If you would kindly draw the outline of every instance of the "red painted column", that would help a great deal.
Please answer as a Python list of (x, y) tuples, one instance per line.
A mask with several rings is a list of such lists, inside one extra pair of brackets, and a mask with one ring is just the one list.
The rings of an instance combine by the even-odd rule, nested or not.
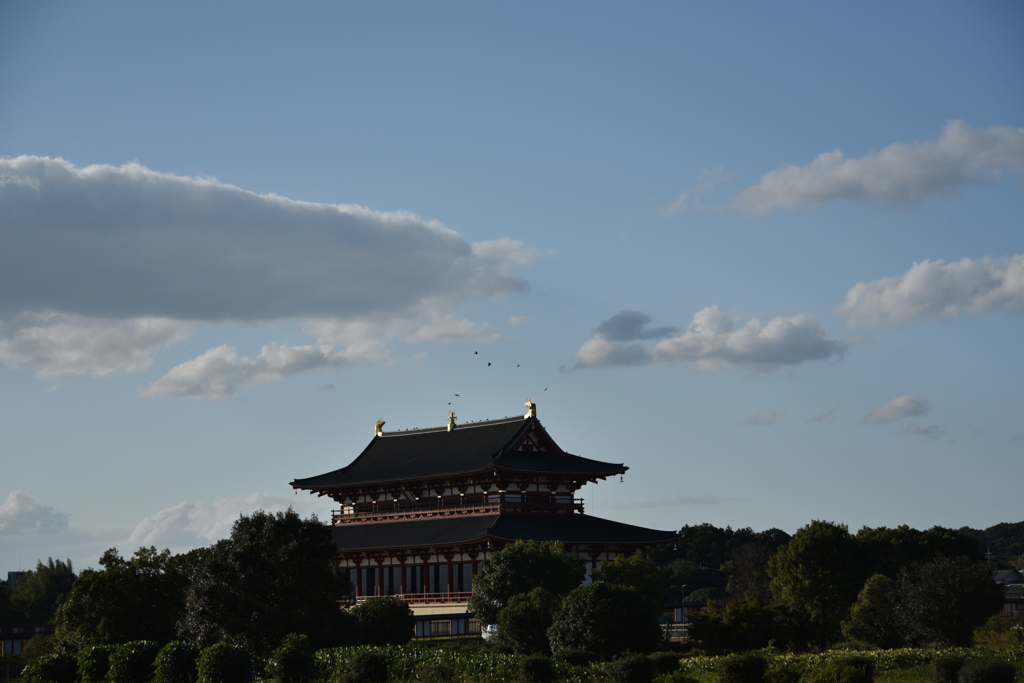
[(386, 594), (386, 588), (384, 582), (384, 569), (382, 564), (378, 563), (377, 572), (377, 579), (376, 592), (377, 596)]
[(406, 592), (406, 569), (404, 561), (401, 564), (400, 593), (405, 594)]
[(453, 564), (451, 560), (447, 560), (447, 591), (450, 595), (453, 591)]
[(363, 596), (362, 583), (362, 574), (360, 565), (357, 561), (355, 570), (356, 572), (356, 598)]

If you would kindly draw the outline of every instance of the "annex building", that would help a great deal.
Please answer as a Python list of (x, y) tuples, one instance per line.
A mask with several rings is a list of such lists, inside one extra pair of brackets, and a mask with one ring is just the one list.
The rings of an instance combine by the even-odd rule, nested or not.
[(472, 591), (472, 580), (491, 553), (516, 540), (559, 541), (588, 561), (588, 575), (599, 563), (642, 547), (674, 541), (677, 533), (629, 525), (584, 514), (583, 500), (575, 496), (583, 485), (626, 473), (626, 465), (590, 459), (562, 451), (537, 418), (536, 404), (528, 400), (526, 415), (457, 425), (453, 410), (446, 426), (385, 432), (383, 419), (376, 424), (374, 438), (351, 464), (321, 475), (292, 481), (290, 486), (333, 499), (339, 506), (332, 516), (338, 568), (349, 573), (358, 601), (370, 596), (394, 595), (408, 602), (417, 616), (417, 636), (450, 635), (479, 632), (479, 628), (465, 607)]

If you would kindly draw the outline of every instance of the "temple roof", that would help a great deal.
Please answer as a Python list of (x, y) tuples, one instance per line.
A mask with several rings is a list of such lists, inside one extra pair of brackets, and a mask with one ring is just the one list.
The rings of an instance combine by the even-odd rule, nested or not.
[[(465, 476), (498, 468), (535, 473), (567, 474), (581, 479), (606, 477), (625, 472), (628, 468), (621, 464), (604, 462), (569, 454), (561, 450), (550, 437), (537, 417), (517, 417), (462, 424), (450, 431), (445, 427), (388, 432), (374, 437), (360, 455), (348, 466), (321, 475), (292, 481), (290, 485), (297, 489), (324, 490), (369, 484), (418, 481), (441, 477)], [(549, 450), (535, 451), (514, 450), (529, 432), (535, 432)]]
[(569, 544), (611, 544), (620, 545), (661, 543), (676, 540), (679, 536), (674, 532), (644, 528), (582, 514), (504, 514), (446, 517), (417, 520), (334, 526), (332, 530), (334, 544), (342, 551), (429, 547), (475, 542), (493, 539), (508, 541), (521, 540), (547, 541), (556, 540)]

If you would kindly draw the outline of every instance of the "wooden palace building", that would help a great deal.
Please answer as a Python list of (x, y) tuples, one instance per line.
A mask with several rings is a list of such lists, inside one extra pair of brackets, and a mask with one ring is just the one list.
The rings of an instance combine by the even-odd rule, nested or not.
[(377, 423), (374, 437), (353, 463), (335, 471), (291, 482), (292, 487), (332, 498), (339, 506), (332, 516), (338, 567), (349, 572), (358, 601), (368, 596), (395, 595), (408, 602), (417, 616), (418, 636), (469, 633), (479, 629), (466, 610), (474, 576), (491, 553), (516, 540), (558, 541), (588, 560), (588, 575), (601, 562), (642, 547), (676, 540), (676, 533), (633, 526), (584, 514), (583, 500), (575, 496), (583, 485), (626, 473), (626, 465), (599, 461), (567, 453), (556, 444), (536, 416), (536, 405), (528, 400), (526, 415), (457, 425), (453, 410), (445, 427), (384, 432), (382, 420)]

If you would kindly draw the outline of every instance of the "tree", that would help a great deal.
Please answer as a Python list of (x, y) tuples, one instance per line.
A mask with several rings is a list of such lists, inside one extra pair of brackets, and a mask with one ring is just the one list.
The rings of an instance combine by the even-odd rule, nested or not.
[(662, 612), (667, 602), (662, 571), (650, 558), (639, 554), (620, 555), (613, 560), (603, 564), (591, 574), (594, 581), (602, 581), (607, 583), (632, 587), (638, 590), (656, 615)]
[(548, 637), (553, 651), (570, 650), (583, 650), (607, 659), (626, 651), (644, 653), (652, 651), (661, 639), (661, 634), (657, 621), (644, 597), (634, 588), (598, 582), (574, 590), (565, 597), (548, 631)]
[(173, 639), (177, 620), (183, 615), (186, 591), (190, 577), (188, 572), (189, 558), (185, 556), (172, 556), (169, 550), (157, 551), (155, 547), (139, 548), (131, 558), (123, 559), (115, 547), (105, 552), (99, 562), (103, 570), (85, 570), (73, 586), (69, 595), (56, 614), (57, 636), (81, 646), (89, 644), (116, 644), (136, 640), (144, 640), (164, 643)]
[(360, 644), (381, 646), (406, 644), (413, 638), (415, 626), (415, 618), (411, 609), (407, 603), (395, 596), (381, 596), (369, 598), (349, 610), (358, 622), (358, 636)]
[(483, 625), (497, 624), (499, 612), (507, 605), (513, 596), (526, 593), (536, 587), (541, 587), (556, 595), (562, 596), (579, 587), (585, 576), (585, 561), (575, 554), (566, 552), (561, 542), (514, 541), (482, 563), (482, 574), (475, 578), (473, 584), (474, 593), (469, 602), (468, 608)]
[(706, 609), (692, 616), (689, 631), (690, 638), (700, 642), (704, 648), (715, 650), (744, 651), (766, 647), (775, 637), (773, 612), (762, 601), (756, 593), (750, 592), (743, 599), (720, 605), (712, 602)]
[(538, 587), (529, 592), (513, 596), (505, 608), (501, 610), (498, 616), (498, 633), (501, 643), (507, 646), (516, 654), (549, 654), (550, 650), (547, 632), (561, 603), (562, 598), (543, 588)]
[(908, 567), (901, 572), (898, 583), (897, 618), (907, 641), (916, 645), (937, 644), (941, 646), (971, 646), (974, 629), (982, 625), (993, 614), (998, 612), (1003, 602), (1002, 588), (992, 580), (990, 572), (985, 562), (962, 557), (951, 557), (940, 556), (929, 562)]
[(865, 571), (870, 574), (880, 573), (894, 580), (902, 569), (916, 563), (929, 562), (939, 555), (950, 557), (967, 557), (973, 560), (984, 559), (975, 540), (957, 531), (937, 526), (922, 532), (904, 525), (893, 528), (879, 527), (874, 529), (865, 527), (858, 531), (855, 537), (864, 561)]
[(219, 541), (204, 552), (197, 562), (187, 594), (184, 615), (177, 626), (180, 637), (205, 647), (220, 641), (248, 647), (257, 652), (270, 652), (289, 633), (306, 633), (315, 649), (344, 644), (346, 635), (339, 601), (348, 596), (351, 587), (347, 577), (335, 571), (332, 563), (337, 551), (332, 542), (330, 527), (313, 517), (304, 520), (290, 507), (286, 512), (271, 513), (258, 511), (249, 516), (243, 515), (234, 523), (230, 538)]
[(839, 638), (841, 622), (847, 615), (864, 581), (855, 539), (850, 535), (846, 526), (824, 521), (814, 521), (809, 525), (802, 528), (770, 558), (768, 565), (772, 594), (777, 602), (805, 615), (815, 629), (815, 645), (822, 650)]
[(842, 632), (848, 639), (864, 643), (875, 647), (886, 648), (899, 647), (906, 642), (898, 622), (895, 607), (899, 597), (897, 583), (883, 574), (875, 574), (867, 580), (851, 609), (849, 619), (842, 622)]
[(71, 560), (64, 561), (48, 558), (48, 563), (38, 562), (35, 570), (22, 575), (11, 591), (10, 608), (16, 616), (28, 623), (45, 623), (53, 621), (56, 610), (70, 592), (76, 577), (73, 571)]

